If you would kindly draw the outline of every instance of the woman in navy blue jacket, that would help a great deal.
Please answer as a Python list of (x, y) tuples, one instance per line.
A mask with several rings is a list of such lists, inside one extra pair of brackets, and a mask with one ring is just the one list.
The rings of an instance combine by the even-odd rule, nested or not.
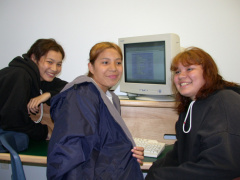
[(61, 93), (55, 96), (51, 103), (51, 115), (55, 124), (51, 140), (49, 144), (47, 164), (47, 175), (48, 179), (80, 179), (87, 180), (85, 179), (132, 180), (139, 180), (143, 179), (143, 175), (141, 171), (139, 163), (141, 163), (143, 158), (143, 148), (136, 147), (132, 137), (120, 114), (120, 102), (118, 98), (110, 89), (120, 80), (122, 73), (122, 54), (120, 49), (116, 44), (108, 42), (103, 42), (95, 45), (90, 52), (89, 72), (88, 76), (80, 76), (70, 83), (65, 86)]

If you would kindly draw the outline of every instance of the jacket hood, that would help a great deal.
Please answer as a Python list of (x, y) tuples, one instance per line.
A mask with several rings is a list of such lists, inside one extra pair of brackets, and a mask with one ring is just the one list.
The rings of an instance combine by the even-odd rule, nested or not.
[[(88, 83), (95, 87), (95, 93), (99, 93), (103, 102), (104, 102), (107, 108), (112, 116), (115, 120), (122, 128), (133, 144), (135, 147), (135, 143), (130, 132), (127, 127), (120, 114), (121, 109), (120, 107), (120, 103), (116, 103), (116, 101), (119, 101), (118, 97), (114, 93), (110, 92), (112, 94), (113, 102), (113, 103), (110, 101), (106, 95), (101, 89), (90, 77), (83, 75), (76, 78), (71, 82), (66, 85), (59, 94), (55, 95), (51, 100), (51, 104), (50, 113), (54, 120), (55, 113), (59, 113), (59, 109), (63, 110), (61, 106), (64, 104), (68, 104), (69, 98), (72, 97), (68, 94), (72, 94), (82, 85), (80, 84)], [(115, 104), (119, 104), (119, 107), (117, 106), (112, 105)], [(90, 92), (88, 93), (92, 93), (94, 92)]]
[(237, 93), (240, 94), (240, 86), (235, 86), (231, 87), (226, 87), (226, 89), (228, 89), (232, 90)]
[(36, 64), (25, 54), (23, 54), (22, 57), (19, 56), (15, 58), (9, 63), (9, 67), (17, 67), (22, 68), (29, 73), (29, 74), (33, 79), (33, 84), (34, 90), (35, 88), (38, 92), (40, 88), (40, 75), (39, 70)]

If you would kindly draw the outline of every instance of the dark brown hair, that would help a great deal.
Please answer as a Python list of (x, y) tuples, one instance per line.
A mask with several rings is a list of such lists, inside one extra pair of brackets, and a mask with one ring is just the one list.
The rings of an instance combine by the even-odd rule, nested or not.
[[(180, 63), (184, 66), (195, 65), (193, 64), (202, 65), (203, 71), (203, 77), (205, 81), (205, 83), (200, 89), (196, 95), (196, 100), (199, 99), (203, 99), (209, 96), (209, 95), (217, 90), (223, 89), (226, 87), (230, 87), (237, 86), (237, 84), (232, 82), (225, 81), (219, 73), (218, 68), (216, 64), (213, 59), (208, 53), (201, 49), (196, 47), (190, 47), (188, 48), (182, 52), (176, 55), (173, 60), (171, 66), (171, 71), (175, 72), (178, 68), (178, 64)], [(178, 92), (176, 87), (173, 81), (173, 92), (175, 93), (176, 97), (176, 101), (180, 102), (177, 107), (178, 113), (180, 113), (186, 110), (186, 109), (192, 100), (188, 97), (183, 96)]]
[[(120, 55), (122, 60), (122, 52), (120, 48), (117, 44), (110, 42), (102, 42), (95, 44), (91, 49), (89, 55), (89, 61), (93, 66), (95, 61), (98, 58), (99, 54), (103, 52), (105, 50), (111, 48), (115, 49)], [(90, 77), (94, 76), (93, 75), (89, 70), (88, 75)]]
[(60, 52), (62, 55), (62, 59), (64, 59), (65, 55), (65, 53), (61, 45), (57, 43), (54, 39), (38, 39), (30, 48), (27, 53), (27, 55), (30, 59), (32, 55), (34, 55), (37, 62), (39, 61), (41, 57), (45, 55), (51, 50), (58, 52)]

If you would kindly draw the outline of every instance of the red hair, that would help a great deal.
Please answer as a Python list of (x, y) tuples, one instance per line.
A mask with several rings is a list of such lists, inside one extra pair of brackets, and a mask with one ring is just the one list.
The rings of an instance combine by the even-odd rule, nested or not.
[[(200, 89), (196, 95), (196, 100), (200, 99), (204, 99), (217, 90), (223, 89), (227, 87), (237, 86), (237, 84), (232, 82), (225, 81), (219, 73), (218, 68), (216, 64), (213, 59), (208, 53), (201, 49), (196, 47), (190, 47), (188, 48), (182, 52), (176, 55), (173, 60), (171, 66), (171, 71), (174, 73), (177, 69), (180, 62), (183, 66), (196, 65), (202, 65), (203, 71), (203, 78), (205, 79), (205, 83)], [(186, 110), (191, 101), (192, 100), (188, 97), (183, 96), (178, 92), (176, 87), (173, 81), (173, 92), (175, 93), (176, 97), (176, 101), (180, 102), (177, 107), (178, 113), (180, 113)]]

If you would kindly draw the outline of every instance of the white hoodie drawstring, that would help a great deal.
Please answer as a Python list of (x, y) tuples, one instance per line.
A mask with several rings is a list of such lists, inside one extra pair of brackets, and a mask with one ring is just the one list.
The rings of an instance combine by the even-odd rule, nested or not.
[[(40, 104), (40, 109), (41, 113), (39, 119), (37, 121), (33, 121), (36, 123), (40, 123), (42, 119), (43, 115), (43, 103)], [(40, 88), (40, 93), (42, 96), (42, 90)]]
[[(195, 102), (196, 101), (192, 101), (189, 106), (188, 109), (188, 110), (183, 123), (183, 132), (185, 133), (189, 133), (191, 129), (192, 119), (192, 107)], [(186, 122), (189, 112), (190, 110), (190, 117), (189, 128), (186, 132), (185, 130), (185, 126)]]

